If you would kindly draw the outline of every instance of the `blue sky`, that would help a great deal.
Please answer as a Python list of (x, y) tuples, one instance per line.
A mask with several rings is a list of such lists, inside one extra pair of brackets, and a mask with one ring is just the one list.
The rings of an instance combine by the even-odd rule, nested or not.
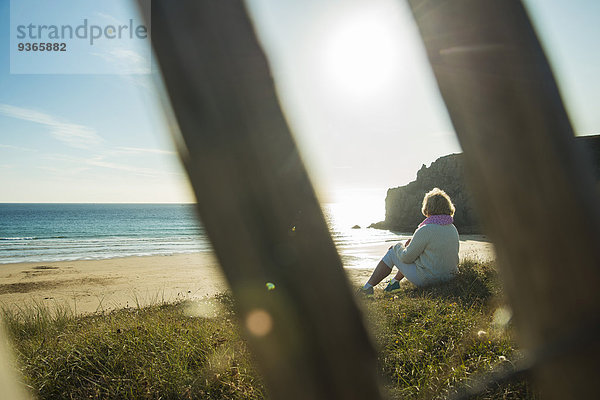
[[(400, 0), (306, 0), (301, 2), (288, 0), (249, 0), (248, 4), (258, 32), (269, 57), (284, 110), (322, 199), (332, 201), (359, 198), (382, 205), (386, 188), (405, 184), (414, 178), (421, 164), (428, 164), (440, 156), (460, 151), (407, 9)], [(194, 201), (174, 150), (160, 102), (153, 85), (153, 76), (145, 74), (82, 73), (89, 67), (89, 57), (80, 60), (78, 73), (42, 74), (10, 74), (10, 1), (0, 0), (0, 202), (187, 202)], [(527, 0), (527, 5), (550, 58), (577, 135), (600, 133), (600, 80), (596, 76), (600, 64), (599, 37), (600, 2), (592, 0)], [(80, 21), (86, 13), (122, 21), (132, 14), (129, 3), (123, 0), (109, 12), (105, 9), (94, 9), (99, 2), (83, 1), (87, 8), (79, 9), (61, 7), (68, 1), (56, 0), (53, 9), (32, 13), (31, 18)], [(94, 51), (113, 57), (99, 57), (94, 65), (108, 72), (136, 71), (136, 59), (129, 50), (118, 52), (106, 41)]]
[[(158, 99), (154, 92), (150, 75), (78, 74), (10, 74), (9, 34), (10, 4), (4, 0), (0, 4), (0, 125), (0, 202), (168, 202), (193, 201), (185, 177), (171, 143)], [(131, 11), (124, 7), (113, 11), (116, 17), (128, 15)], [(54, 12), (63, 13), (70, 10), (56, 8)], [(71, 14), (65, 21), (78, 20)]]

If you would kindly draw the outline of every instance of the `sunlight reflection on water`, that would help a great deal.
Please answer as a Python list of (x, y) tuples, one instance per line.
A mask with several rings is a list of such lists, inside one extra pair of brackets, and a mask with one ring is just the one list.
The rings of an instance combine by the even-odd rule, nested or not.
[[(374, 207), (370, 207), (360, 203), (349, 203), (325, 203), (321, 205), (332, 236), (345, 267), (350, 268), (372, 268), (374, 263), (383, 256), (382, 249), (399, 241), (408, 238), (410, 234), (402, 234), (367, 227), (372, 223), (383, 219), (383, 212)], [(356, 225), (360, 225), (360, 229), (352, 229)]]

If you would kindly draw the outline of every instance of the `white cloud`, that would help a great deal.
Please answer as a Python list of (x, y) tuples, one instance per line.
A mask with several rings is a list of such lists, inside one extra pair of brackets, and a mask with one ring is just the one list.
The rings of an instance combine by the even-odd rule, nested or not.
[(149, 58), (141, 54), (137, 51), (133, 49), (114, 45), (105, 51), (89, 53), (90, 54), (101, 58), (107, 62), (114, 65), (116, 73), (123, 74), (151, 74), (151, 63)]
[(0, 114), (10, 117), (26, 121), (37, 123), (48, 127), (52, 136), (56, 139), (72, 147), (85, 149), (90, 148), (101, 143), (104, 140), (98, 135), (94, 129), (83, 125), (62, 121), (51, 115), (30, 109), (18, 107), (6, 104), (0, 104)]
[(169, 151), (167, 150), (148, 148), (126, 147), (117, 147), (114, 154), (141, 154), (146, 153), (153, 154), (176, 155), (175, 151)]
[(156, 178), (170, 176), (182, 176), (182, 174), (178, 172), (160, 170), (147, 167), (137, 166), (111, 161), (107, 159), (107, 155), (98, 155), (91, 157), (76, 157), (60, 154), (49, 154), (44, 157), (45, 159), (53, 161), (58, 161), (72, 164), (77, 172), (87, 171), (92, 167), (121, 171), (133, 174), (132, 175)]
[(129, 65), (138, 67), (143, 66), (147, 70), (149, 67), (149, 61), (135, 50), (117, 47), (111, 49), (108, 53), (117, 60), (128, 63)]
[(0, 148), (2, 148), (14, 150), (29, 152), (37, 152), (37, 150), (36, 149), (32, 149), (19, 146), (10, 145), (0, 144)]
[(132, 173), (136, 175), (154, 177), (160, 175), (160, 172), (150, 168), (132, 166), (124, 164), (106, 161), (100, 156), (85, 160), (86, 163), (93, 166), (105, 168), (122, 171), (128, 172)]

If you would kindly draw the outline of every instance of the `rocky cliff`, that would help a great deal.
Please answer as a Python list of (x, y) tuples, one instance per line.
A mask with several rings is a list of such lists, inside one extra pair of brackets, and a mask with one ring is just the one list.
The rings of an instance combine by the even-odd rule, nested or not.
[(417, 179), (405, 186), (388, 189), (385, 201), (385, 220), (371, 225), (374, 228), (394, 230), (404, 232), (413, 232), (424, 217), (421, 212), (421, 206), (424, 195), (433, 188), (437, 187), (447, 192), (456, 207), (455, 224), (461, 233), (476, 232), (480, 229), (472, 204), (471, 196), (465, 186), (464, 180), (462, 154), (452, 154), (440, 158), (427, 167), (423, 165), (417, 173)]
[[(384, 221), (374, 223), (369, 227), (406, 232), (413, 232), (424, 217), (421, 213), (421, 205), (424, 194), (435, 187), (442, 189), (448, 193), (456, 207), (455, 224), (460, 233), (481, 233), (479, 222), (474, 210), (472, 198), (464, 183), (462, 154), (451, 154), (438, 159), (427, 168), (424, 164), (417, 173), (417, 179), (404, 186), (388, 189), (385, 201), (386, 212)], [(600, 181), (600, 135), (577, 137), (577, 144), (586, 150), (590, 157), (596, 179)]]

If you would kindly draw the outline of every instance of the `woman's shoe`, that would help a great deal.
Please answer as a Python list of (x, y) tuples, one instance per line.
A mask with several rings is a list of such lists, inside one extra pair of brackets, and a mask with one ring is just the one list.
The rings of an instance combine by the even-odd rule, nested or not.
[(400, 283), (401, 282), (397, 281), (393, 283), (389, 283), (384, 290), (384, 292), (389, 293), (395, 293), (399, 291), (400, 291)]

